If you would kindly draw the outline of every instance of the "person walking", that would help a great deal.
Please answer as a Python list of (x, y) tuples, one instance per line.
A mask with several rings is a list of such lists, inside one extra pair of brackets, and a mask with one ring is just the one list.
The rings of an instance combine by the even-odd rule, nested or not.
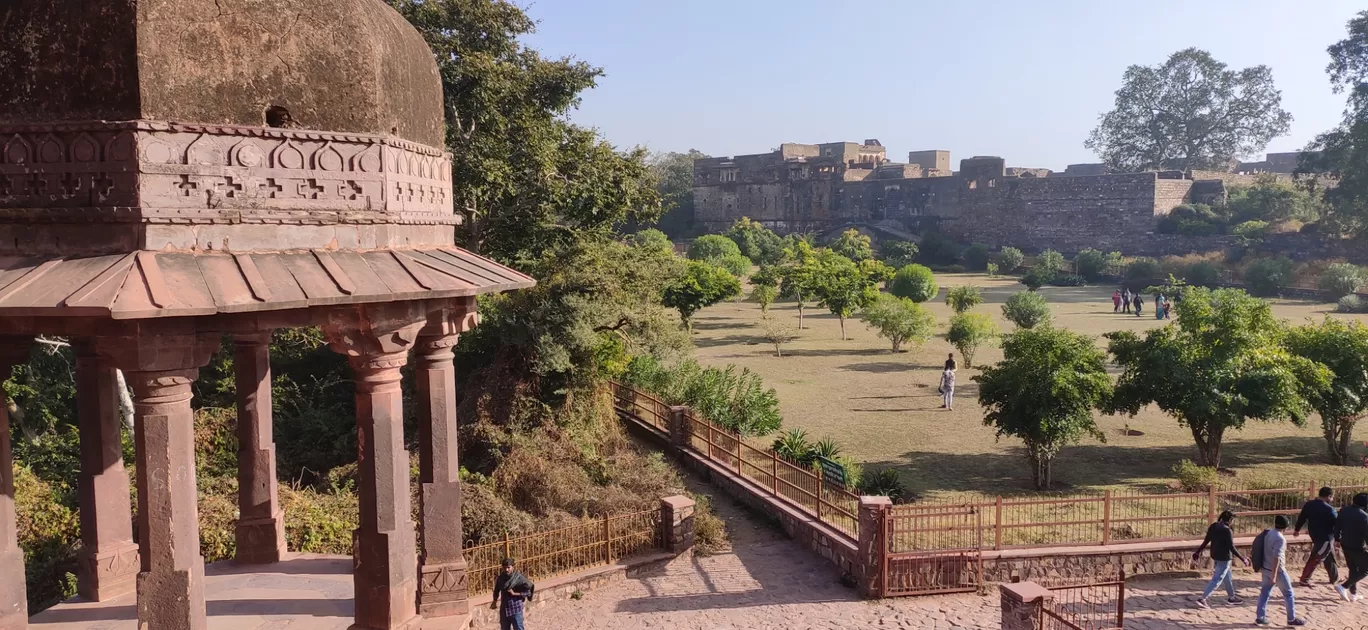
[(524, 619), (525, 604), (532, 599), (535, 586), (526, 576), (515, 570), (513, 560), (505, 557), (501, 563), (501, 572), (496, 579), (490, 609), (499, 609), (499, 630), (525, 630)]
[(1337, 512), (1333, 506), (1333, 488), (1323, 487), (1319, 489), (1317, 498), (1307, 502), (1303, 507), (1294, 526), (1294, 537), (1299, 536), (1305, 526), (1313, 542), (1311, 553), (1300, 577), (1299, 584), (1304, 587), (1311, 587), (1310, 580), (1319, 564), (1324, 563), (1330, 582), (1340, 589), (1338, 570), (1334, 553), (1334, 535), (1337, 519)]
[(1134, 314), (1138, 317), (1142, 316), (1142, 312), (1144, 301), (1142, 295), (1138, 292), (1134, 294), (1133, 299)]
[(1262, 576), (1261, 588), (1256, 607), (1256, 625), (1271, 625), (1267, 615), (1267, 607), (1272, 591), (1275, 585), (1282, 593), (1289, 626), (1304, 626), (1307, 622), (1296, 615), (1294, 594), (1290, 577), (1286, 570), (1286, 549), (1287, 543), (1284, 532), (1290, 525), (1288, 518), (1282, 515), (1276, 515), (1274, 522), (1274, 528), (1266, 530), (1256, 538), (1256, 565)]
[(1238, 604), (1244, 602), (1236, 593), (1233, 581), (1232, 559), (1237, 558), (1248, 568), (1250, 562), (1235, 548), (1231, 524), (1235, 516), (1233, 512), (1227, 510), (1221, 513), (1217, 521), (1211, 524), (1201, 545), (1193, 554), (1193, 563), (1196, 564), (1203, 550), (1210, 546), (1210, 556), (1214, 563), (1213, 575), (1201, 596), (1195, 603), (1198, 608), (1209, 609), (1208, 599), (1218, 586), (1223, 586), (1227, 594), (1227, 604)]
[(1156, 298), (1154, 305), (1155, 307), (1155, 319), (1159, 320), (1163, 318), (1163, 313), (1165, 308), (1166, 302), (1165, 298), (1163, 294), (1159, 294)]
[(1131, 312), (1132, 300), (1132, 295), (1129, 288), (1124, 288), (1122, 295), (1122, 299), (1123, 313), (1128, 314)]
[(1113, 303), (1114, 307), (1114, 314), (1120, 312), (1121, 302), (1122, 297), (1119, 289), (1114, 291), (1112, 298)]
[(955, 383), (955, 370), (946, 368), (941, 375), (940, 388), (943, 400), (942, 408), (949, 410), (953, 410), (953, 395)]
[(1347, 579), (1339, 588), (1339, 593), (1344, 600), (1353, 602), (1360, 599), (1357, 589), (1358, 582), (1368, 576), (1368, 535), (1368, 493), (1360, 493), (1353, 497), (1352, 504), (1339, 511), (1336, 526), (1336, 531), (1347, 566)]
[(948, 357), (944, 364), (944, 369), (953, 371), (957, 369), (957, 364), (953, 352), (948, 354)]

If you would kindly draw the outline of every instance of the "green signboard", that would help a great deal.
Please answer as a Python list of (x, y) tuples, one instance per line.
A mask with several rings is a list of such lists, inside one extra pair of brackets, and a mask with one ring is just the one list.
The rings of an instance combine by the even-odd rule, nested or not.
[(820, 464), (824, 483), (835, 484), (844, 487), (846, 484), (846, 470), (842, 464), (834, 460), (824, 457), (819, 456), (818, 460)]

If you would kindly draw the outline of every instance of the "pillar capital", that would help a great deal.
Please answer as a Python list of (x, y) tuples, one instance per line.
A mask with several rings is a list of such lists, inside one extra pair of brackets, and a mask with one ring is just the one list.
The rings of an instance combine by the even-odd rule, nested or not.
[[(193, 381), (198, 375), (198, 369), (206, 365), (220, 344), (218, 335), (204, 333), (150, 334), (146, 336), (131, 335), (123, 336), (104, 336), (93, 338), (94, 350), (116, 367), (124, 371), (130, 387), (169, 387), (186, 384)], [(133, 377), (131, 373), (144, 373), (144, 376)]]

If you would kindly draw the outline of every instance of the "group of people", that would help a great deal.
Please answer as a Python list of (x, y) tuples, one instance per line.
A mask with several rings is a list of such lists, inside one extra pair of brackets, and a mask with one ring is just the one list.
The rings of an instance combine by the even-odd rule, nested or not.
[[(1122, 313), (1129, 314), (1133, 312), (1137, 317), (1142, 316), (1143, 308), (1145, 301), (1141, 293), (1137, 292), (1131, 292), (1129, 288), (1116, 289), (1112, 297), (1114, 308), (1114, 313)], [(1155, 320), (1171, 319), (1172, 300), (1167, 298), (1161, 292), (1154, 300)]]
[[(1318, 491), (1318, 497), (1304, 505), (1293, 528), (1293, 537), (1300, 536), (1304, 527), (1311, 538), (1313, 548), (1296, 584), (1309, 589), (1316, 568), (1323, 564), (1330, 580), (1340, 597), (1347, 602), (1359, 601), (1358, 584), (1368, 573), (1368, 492), (1354, 495), (1351, 505), (1337, 511), (1334, 506), (1334, 492), (1326, 486)], [(1227, 510), (1209, 527), (1204, 541), (1193, 555), (1194, 564), (1208, 546), (1214, 565), (1213, 576), (1196, 603), (1199, 608), (1210, 608), (1209, 598), (1218, 587), (1224, 586), (1229, 604), (1243, 603), (1234, 588), (1232, 566), (1236, 558), (1247, 567), (1253, 565), (1262, 577), (1256, 608), (1256, 625), (1269, 625), (1267, 607), (1273, 588), (1277, 587), (1283, 596), (1289, 626), (1304, 626), (1307, 621), (1297, 616), (1292, 581), (1286, 567), (1287, 538), (1284, 533), (1292, 524), (1286, 516), (1276, 515), (1273, 528), (1264, 531), (1255, 538), (1248, 559), (1236, 548), (1231, 526), (1236, 515)], [(1342, 550), (1348, 570), (1347, 579), (1341, 584), (1334, 551), (1337, 545)]]

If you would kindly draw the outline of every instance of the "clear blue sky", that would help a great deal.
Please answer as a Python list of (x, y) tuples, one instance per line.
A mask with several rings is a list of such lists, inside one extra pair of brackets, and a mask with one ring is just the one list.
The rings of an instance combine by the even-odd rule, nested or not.
[(535, 0), (526, 8), (541, 25), (526, 41), (547, 55), (573, 55), (606, 70), (598, 87), (586, 94), (573, 120), (595, 127), (621, 148), (641, 144), (658, 151), (697, 149), (715, 156), (765, 152), (783, 142), (825, 142), (879, 138), (893, 160), (904, 161), (909, 150), (950, 149), (953, 164), (971, 155), (1000, 155), (1011, 165), (1061, 169), (1069, 163), (1097, 161), (1082, 145), (1099, 114), (1109, 109), (1126, 66), (1159, 64), (1172, 52), (1191, 46), (1202, 47), (1233, 68), (1268, 64), (1294, 121), (1289, 135), (1274, 140), (1268, 151), (1293, 151), (1338, 122), (1345, 98), (1332, 94), (1325, 72), (1327, 46), (1345, 36), (1345, 22), (1366, 4), (1339, 0), (1150, 1), (1146, 2), (1037, 0), (1033, 2), (777, 0)]

